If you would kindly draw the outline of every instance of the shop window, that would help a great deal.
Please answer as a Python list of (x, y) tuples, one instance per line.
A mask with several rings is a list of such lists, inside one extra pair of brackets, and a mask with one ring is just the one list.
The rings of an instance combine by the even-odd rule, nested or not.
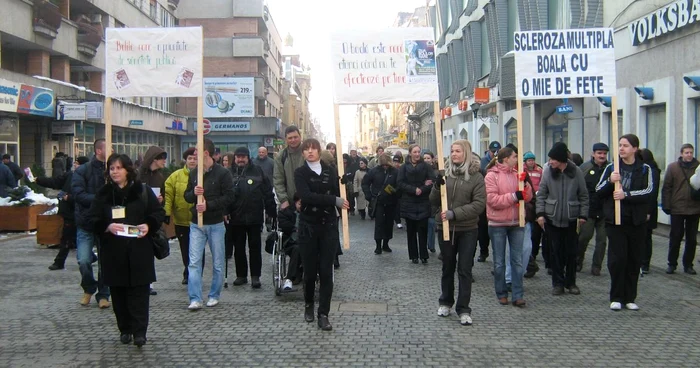
[(488, 39), (489, 35), (487, 21), (485, 19), (480, 22), (481, 32), (481, 77), (485, 76), (490, 73), (491, 68), (490, 49)]
[(656, 161), (662, 173), (665, 171), (667, 162), (666, 157), (666, 106), (665, 105), (652, 106), (645, 108), (646, 112), (646, 146), (654, 155)]
[(505, 143), (506, 145), (510, 143), (516, 146), (517, 146), (517, 120), (512, 118), (506, 123), (505, 127), (506, 131), (506, 136)]
[(507, 17), (507, 35), (508, 49), (509, 51), (514, 49), (514, 33), (520, 30), (518, 7), (517, 0), (508, 0)]
[(566, 29), (571, 27), (571, 6), (569, 0), (548, 0), (548, 29)]
[(482, 154), (488, 150), (490, 135), (490, 129), (485, 125), (483, 125), (479, 130), (479, 144), (480, 150), (478, 153)]

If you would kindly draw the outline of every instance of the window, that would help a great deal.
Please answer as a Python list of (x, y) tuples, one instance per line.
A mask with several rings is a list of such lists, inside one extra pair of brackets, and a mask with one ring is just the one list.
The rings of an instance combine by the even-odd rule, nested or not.
[(74, 141), (74, 157), (84, 156), (91, 157), (94, 153), (94, 146), (93, 146), (95, 139), (95, 125), (88, 123), (80, 123), (76, 123)]
[(566, 29), (571, 27), (571, 9), (569, 0), (548, 0), (548, 29)]
[(485, 76), (490, 73), (491, 67), (490, 53), (490, 49), (488, 40), (488, 28), (487, 24), (485, 20), (480, 22), (481, 30), (481, 77)]
[(153, 19), (157, 19), (157, 8), (158, 4), (157, 4), (156, 0), (150, 0), (149, 16)]
[(485, 125), (479, 129), (479, 143), (480, 149), (479, 153), (483, 153), (487, 151), (488, 150), (490, 135), (490, 129)]
[(650, 106), (646, 108), (646, 136), (647, 138), (646, 147), (653, 153), (657, 163), (662, 173), (665, 171), (667, 163), (666, 158), (666, 105)]
[(514, 33), (520, 29), (518, 7), (517, 0), (508, 0), (507, 17), (507, 43), (508, 51), (514, 50)]
[[(605, 113), (608, 123), (608, 143), (609, 147), (614, 147), (612, 146), (619, 143), (613, 142), (612, 133), (612, 126), (613, 126), (611, 122), (612, 118), (612, 114), (608, 112), (609, 113)], [(618, 138), (626, 133), (623, 130), (623, 110), (618, 110), (618, 117), (617, 115), (618, 121), (617, 120), (618, 127)]]
[(516, 146), (517, 146), (517, 120), (516, 120), (512, 118), (506, 123), (505, 127), (506, 131), (505, 143), (506, 145), (510, 143), (511, 143)]
[(552, 113), (545, 121), (545, 148), (548, 149), (552, 147), (556, 142), (562, 142), (569, 145), (568, 136), (568, 121), (565, 115), (563, 114)]

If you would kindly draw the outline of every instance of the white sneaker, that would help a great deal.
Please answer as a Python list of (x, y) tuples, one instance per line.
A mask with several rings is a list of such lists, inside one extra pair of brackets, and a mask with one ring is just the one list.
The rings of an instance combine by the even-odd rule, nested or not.
[(403, 225), (402, 224), (398, 224), (396, 225), (397, 229), (403, 229)]
[(192, 311), (198, 310), (202, 308), (202, 302), (194, 301), (188, 306), (188, 308), (191, 312)]
[(292, 280), (288, 279), (285, 279), (283, 287), (283, 291), (284, 290), (288, 291), (293, 289), (293, 284)]
[(439, 315), (437, 316), (445, 317), (449, 316), (450, 312), (450, 308), (446, 306), (441, 306), (443, 305), (439, 306), (437, 314)]
[(211, 298), (207, 301), (206, 306), (209, 307), (213, 307), (217, 305), (218, 305), (219, 301), (218, 300), (214, 298)]
[(635, 303), (627, 303), (625, 306), (625, 308), (629, 310), (638, 311), (640, 309), (638, 305)]
[(610, 309), (614, 311), (620, 311), (622, 308), (622, 304), (618, 302), (612, 302), (610, 305)]
[(472, 319), (469, 313), (464, 313), (460, 315), (460, 321), (461, 325), (467, 326), (472, 325)]

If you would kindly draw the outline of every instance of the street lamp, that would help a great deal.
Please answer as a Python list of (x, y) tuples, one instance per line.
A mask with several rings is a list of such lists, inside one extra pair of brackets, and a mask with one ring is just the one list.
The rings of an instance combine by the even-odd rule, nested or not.
[(480, 108), (481, 104), (475, 102), (470, 105), (471, 110), (472, 108), (474, 120), (475, 119), (477, 118), (478, 111)]
[(700, 77), (696, 76), (684, 76), (683, 79), (688, 86), (692, 89), (696, 91), (700, 91)]

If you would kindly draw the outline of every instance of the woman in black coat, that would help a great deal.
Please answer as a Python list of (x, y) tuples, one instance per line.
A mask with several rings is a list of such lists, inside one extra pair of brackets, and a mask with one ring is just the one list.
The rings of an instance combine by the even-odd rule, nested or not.
[(389, 241), (393, 236), (393, 225), (398, 201), (397, 178), (397, 170), (392, 163), (392, 157), (387, 152), (379, 156), (377, 160), (378, 165), (371, 169), (364, 177), (362, 181), (362, 189), (367, 200), (373, 205), (370, 211), (370, 217), (375, 219), (374, 238), (376, 243), (375, 254), (389, 253), (393, 251), (389, 246)]
[(409, 156), (406, 163), (401, 166), (398, 175), (398, 187), (402, 194), (400, 201), (400, 216), (406, 220), (406, 227), (408, 239), (408, 246), (409, 256), (413, 263), (418, 263), (419, 257), (424, 265), (429, 257), (427, 247), (428, 218), (431, 214), (431, 206), (429, 200), (429, 196), (435, 178), (432, 167), (424, 162), (421, 153), (421, 148), (416, 144), (409, 146)]
[(328, 318), (333, 287), (333, 263), (336, 251), (336, 242), (338, 237), (337, 220), (337, 208), (349, 209), (349, 202), (340, 198), (339, 178), (336, 169), (322, 162), (320, 158), (321, 148), (320, 143), (315, 139), (307, 139), (300, 145), (306, 162), (294, 171), (294, 180), (296, 187), (296, 193), (301, 201), (301, 208), (299, 216), (298, 237), (299, 250), (301, 254), (304, 273), (305, 320), (311, 323), (314, 319), (314, 297), (317, 274), (320, 278), (319, 303), (317, 314), (319, 328), (325, 331), (333, 330)]
[(642, 161), (648, 165), (651, 169), (653, 181), (654, 184), (649, 203), (649, 213), (647, 223), (646, 242), (642, 253), (641, 270), (644, 274), (650, 273), (649, 272), (650, 261), (652, 256), (652, 234), (654, 229), (657, 228), (658, 210), (658, 197), (660, 182), (660, 170), (651, 150), (645, 148), (640, 150)]
[[(89, 218), (101, 243), (101, 272), (105, 284), (110, 286), (112, 297), (112, 305), (116, 317), (122, 343), (129, 344), (133, 334), (134, 344), (141, 348), (146, 342), (149, 313), (149, 284), (156, 281), (154, 262), (153, 244), (150, 236), (156, 233), (164, 219), (165, 212), (152, 190), (135, 179), (136, 175), (132, 162), (127, 155), (113, 154), (106, 164), (106, 183), (98, 192), (90, 209)], [(128, 233), (130, 229), (135, 233), (124, 237), (124, 230)]]

